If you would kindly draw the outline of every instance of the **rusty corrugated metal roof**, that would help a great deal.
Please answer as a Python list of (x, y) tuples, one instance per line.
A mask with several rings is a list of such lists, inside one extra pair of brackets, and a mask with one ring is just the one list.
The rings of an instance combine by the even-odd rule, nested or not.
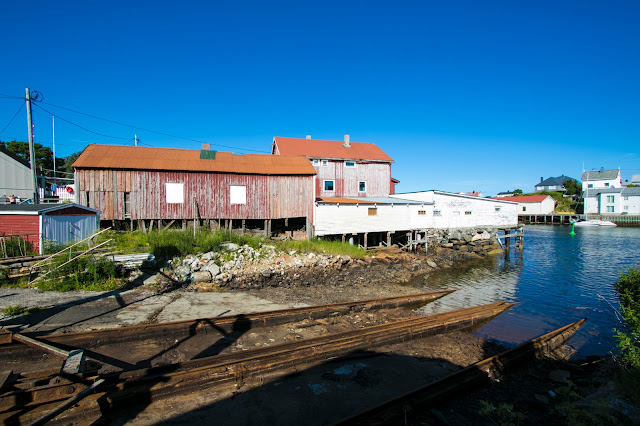
[(239, 155), (226, 152), (216, 152), (215, 159), (200, 159), (200, 150), (103, 145), (92, 144), (87, 147), (73, 164), (75, 168), (104, 169), (152, 170), (191, 171), (253, 174), (278, 175), (314, 175), (315, 171), (308, 159), (298, 156), (278, 156), (262, 154), (255, 154)]
[(343, 147), (344, 141), (315, 140), (311, 139), (280, 137), (275, 137), (273, 142), (277, 145), (279, 153), (283, 155), (299, 155), (314, 158), (357, 160), (363, 160), (393, 162), (393, 159), (390, 157), (376, 145), (372, 143), (350, 142), (350, 147)]

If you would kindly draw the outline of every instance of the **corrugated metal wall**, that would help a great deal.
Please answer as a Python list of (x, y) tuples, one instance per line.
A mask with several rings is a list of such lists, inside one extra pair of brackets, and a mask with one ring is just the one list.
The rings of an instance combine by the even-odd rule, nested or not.
[(55, 242), (59, 244), (81, 240), (93, 234), (98, 228), (98, 221), (95, 215), (74, 215), (70, 216), (56, 215), (45, 215), (43, 235), (43, 239)]
[[(146, 219), (192, 219), (194, 215), (194, 197), (197, 202), (199, 217), (206, 219), (267, 219), (305, 217), (312, 221), (313, 213), (313, 176), (275, 176), (215, 173), (136, 171), (88, 170), (76, 170), (76, 179), (79, 203), (102, 211), (102, 220)], [(184, 183), (184, 202), (177, 204), (166, 203), (166, 183)], [(239, 185), (246, 186), (246, 204), (230, 204), (230, 185)], [(125, 217), (125, 192), (130, 194), (130, 216)]]

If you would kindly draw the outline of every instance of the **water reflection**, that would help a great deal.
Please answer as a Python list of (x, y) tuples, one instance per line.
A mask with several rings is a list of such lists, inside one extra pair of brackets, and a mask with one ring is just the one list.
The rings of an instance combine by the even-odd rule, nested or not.
[(480, 336), (492, 338), (511, 344), (516, 344), (581, 318), (588, 317), (588, 321), (570, 343), (579, 350), (579, 355), (604, 354), (615, 349), (615, 341), (612, 336), (612, 329), (619, 326), (616, 314), (618, 303), (614, 285), (620, 271), (639, 262), (640, 244), (640, 228), (576, 228), (576, 235), (571, 236), (569, 226), (527, 226), (525, 233), (525, 246), (522, 259), (513, 255), (507, 260), (498, 259), (480, 262), (464, 269), (449, 269), (416, 279), (410, 284), (428, 291), (456, 288), (460, 290), (420, 309), (420, 313), (429, 314), (504, 300), (515, 301), (519, 304), (476, 331)]

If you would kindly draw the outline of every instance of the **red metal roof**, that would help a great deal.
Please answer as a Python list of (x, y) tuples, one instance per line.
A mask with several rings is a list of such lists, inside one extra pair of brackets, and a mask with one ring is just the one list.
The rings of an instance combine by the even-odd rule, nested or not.
[(542, 202), (547, 198), (551, 196), (547, 195), (540, 195), (538, 196), (527, 196), (505, 197), (501, 197), (493, 198), (491, 199), (502, 201), (507, 201), (521, 203), (527, 203)]
[(307, 159), (299, 156), (278, 156), (262, 154), (255, 154), (239, 155), (226, 152), (215, 152), (215, 159), (200, 159), (200, 150), (104, 145), (90, 144), (72, 165), (77, 168), (94, 169), (160, 170), (254, 174), (277, 175), (315, 175), (315, 170)]
[(372, 143), (350, 142), (350, 147), (344, 147), (344, 141), (339, 141), (317, 140), (300, 138), (274, 137), (274, 143), (277, 145), (278, 151), (281, 155), (292, 155), (305, 156), (309, 158), (364, 160), (376, 161), (393, 162), (393, 159), (384, 152), (376, 145)]

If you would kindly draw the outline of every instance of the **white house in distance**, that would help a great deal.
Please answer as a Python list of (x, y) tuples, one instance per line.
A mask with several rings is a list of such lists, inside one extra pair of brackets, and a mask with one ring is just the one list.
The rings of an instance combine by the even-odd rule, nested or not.
[(416, 201), (432, 204), (431, 208), (431, 216), (428, 227), (441, 229), (452, 228), (465, 228), (481, 226), (510, 227), (518, 225), (517, 204), (503, 198), (499, 199), (485, 198), (457, 194), (434, 190), (428, 191), (414, 192), (391, 195), (392, 198)]
[(620, 169), (608, 170), (604, 170), (602, 167), (600, 171), (592, 171), (584, 172), (581, 179), (583, 191), (586, 191), (591, 189), (608, 188), (622, 188)]
[(31, 169), (28, 162), (24, 161), (18, 156), (2, 147), (0, 147), (0, 198), (4, 198), (10, 195), (13, 195), (22, 199), (27, 199), (32, 198), (34, 193)]
[(517, 213), (520, 215), (539, 215), (552, 214), (555, 209), (555, 201), (550, 195), (538, 195), (534, 196), (528, 196), (506, 197), (496, 198), (493, 200), (502, 200), (517, 203)]
[(640, 215), (640, 187), (624, 187), (622, 188), (602, 188), (590, 190), (587, 197), (587, 193), (585, 190), (585, 212), (588, 214), (621, 215)]

